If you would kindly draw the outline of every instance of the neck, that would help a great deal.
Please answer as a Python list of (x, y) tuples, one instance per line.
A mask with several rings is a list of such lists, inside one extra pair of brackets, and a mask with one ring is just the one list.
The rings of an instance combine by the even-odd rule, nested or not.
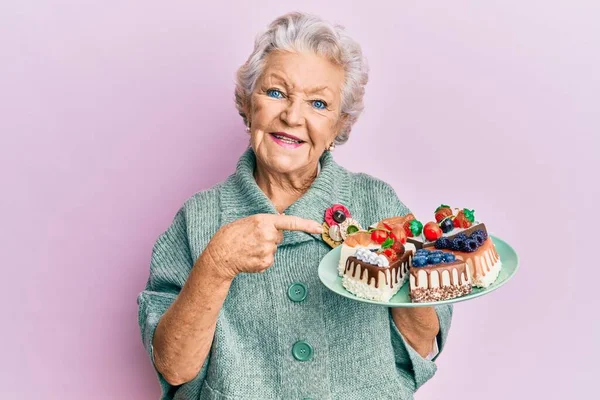
[(302, 196), (309, 188), (318, 174), (318, 164), (308, 166), (299, 171), (291, 173), (283, 174), (274, 172), (257, 160), (256, 168), (254, 172), (254, 176), (258, 186), (272, 202), (278, 212), (281, 213)]

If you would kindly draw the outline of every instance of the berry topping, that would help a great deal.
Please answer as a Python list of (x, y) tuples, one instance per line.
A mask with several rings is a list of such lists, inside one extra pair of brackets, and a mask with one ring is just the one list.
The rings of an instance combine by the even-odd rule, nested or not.
[(388, 234), (389, 233), (384, 230), (378, 229), (372, 231), (371, 236), (372, 241), (378, 244), (382, 244), (388, 238)]
[(440, 222), (445, 218), (453, 215), (451, 208), (447, 205), (441, 204), (435, 211), (435, 216), (436, 222)]
[(455, 238), (459, 238), (463, 240), (466, 240), (467, 239), (467, 235), (464, 233), (460, 233), (456, 235)]
[(430, 253), (429, 250), (425, 249), (419, 249), (418, 251), (417, 249), (415, 256), (425, 256), (425, 257)]
[[(351, 218), (351, 214), (346, 207), (340, 204), (336, 204), (329, 208), (325, 210), (325, 222), (330, 226), (339, 224), (343, 223), (346, 219)], [(343, 218), (342, 216), (343, 213)]]
[(446, 218), (442, 220), (439, 224), (441, 229), (444, 233), (447, 233), (453, 230), (454, 228), (452, 217), (446, 217)]
[(439, 255), (435, 254), (430, 254), (427, 258), (428, 265), (429, 264), (436, 264), (441, 263), (442, 259), (443, 258)]
[(459, 237), (455, 237), (451, 242), (451, 244), (450, 249), (454, 251), (462, 251), (465, 240), (465, 239)]
[(450, 262), (454, 262), (456, 258), (454, 254), (450, 253), (444, 253), (444, 261), (448, 263)]
[(465, 239), (463, 247), (465, 252), (474, 252), (478, 247), (477, 243), (475, 239), (470, 238), (466, 240)]
[(405, 221), (404, 227), (404, 231), (405, 229), (406, 236), (411, 237), (419, 236), (422, 232), (423, 230), (423, 226), (421, 222), (413, 219), (406, 222)]
[(471, 238), (475, 240), (478, 246), (480, 246), (485, 242), (484, 235), (481, 231), (477, 231), (471, 235)]
[(472, 234), (474, 235), (476, 234), (481, 236), (485, 242), (486, 238), (487, 240), (487, 233), (482, 229), (478, 229)]
[(434, 245), (436, 249), (449, 249), (451, 245), (451, 241), (447, 238), (446, 237), (442, 237), (436, 241)]
[(427, 257), (423, 256), (415, 256), (412, 261), (412, 265), (415, 267), (422, 267), (428, 264), (428, 260)]
[(399, 257), (400, 257), (405, 254), (405, 249), (404, 245), (400, 242), (398, 241), (396, 241), (392, 244), (391, 249), (395, 251), (398, 256)]
[(472, 224), (474, 221), (474, 210), (470, 210), (465, 208), (465, 209), (459, 211), (454, 219), (454, 226), (458, 228), (469, 228)]
[(428, 241), (434, 241), (442, 237), (443, 232), (439, 226), (436, 222), (429, 222), (424, 226), (423, 230), (425, 237)]
[(398, 255), (397, 254), (393, 249), (389, 248), (388, 248), (383, 251), (383, 254), (387, 257), (390, 262), (390, 263), (398, 259)]

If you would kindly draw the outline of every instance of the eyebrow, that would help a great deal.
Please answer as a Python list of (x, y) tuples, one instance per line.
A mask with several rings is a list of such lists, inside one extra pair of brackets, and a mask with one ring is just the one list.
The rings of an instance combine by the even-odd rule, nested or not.
[[(332, 92), (332, 91), (329, 87), (325, 86), (318, 86), (313, 88), (312, 88), (305, 91), (307, 93), (316, 93), (325, 91), (329, 91)], [(286, 79), (282, 76), (276, 73), (272, 73), (268, 75), (270, 76), (269, 77), (281, 80), (288, 89), (290, 85)]]

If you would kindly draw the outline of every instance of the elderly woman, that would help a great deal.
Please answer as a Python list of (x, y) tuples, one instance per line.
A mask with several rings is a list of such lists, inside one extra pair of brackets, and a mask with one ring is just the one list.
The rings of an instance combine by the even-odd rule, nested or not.
[(453, 312), (450, 306), (431, 308), (389, 308), (351, 300), (329, 291), (319, 280), (317, 270), (320, 260), (330, 249), (320, 236), (325, 210), (335, 204), (344, 204), (364, 226), (387, 217), (403, 215), (409, 212), (389, 185), (366, 174), (350, 173), (335, 162), (331, 153), (335, 145), (345, 143), (363, 107), (364, 87), (367, 81), (367, 68), (359, 46), (340, 28), (308, 14), (292, 13), (276, 19), (256, 41), (253, 53), (239, 70), (235, 95), (237, 107), (248, 129), (251, 145), (239, 160), (235, 173), (223, 182), (188, 199), (153, 248), (149, 281), (138, 299), (141, 335), (157, 372), (164, 399), (407, 399), (436, 372), (435, 358), (444, 346)]

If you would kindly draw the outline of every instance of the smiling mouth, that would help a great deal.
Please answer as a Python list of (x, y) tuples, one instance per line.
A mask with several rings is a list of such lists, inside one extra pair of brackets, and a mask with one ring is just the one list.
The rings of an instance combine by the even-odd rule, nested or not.
[(305, 142), (299, 139), (294, 139), (286, 135), (281, 134), (277, 133), (270, 133), (272, 136), (285, 143), (292, 144), (301, 144)]

